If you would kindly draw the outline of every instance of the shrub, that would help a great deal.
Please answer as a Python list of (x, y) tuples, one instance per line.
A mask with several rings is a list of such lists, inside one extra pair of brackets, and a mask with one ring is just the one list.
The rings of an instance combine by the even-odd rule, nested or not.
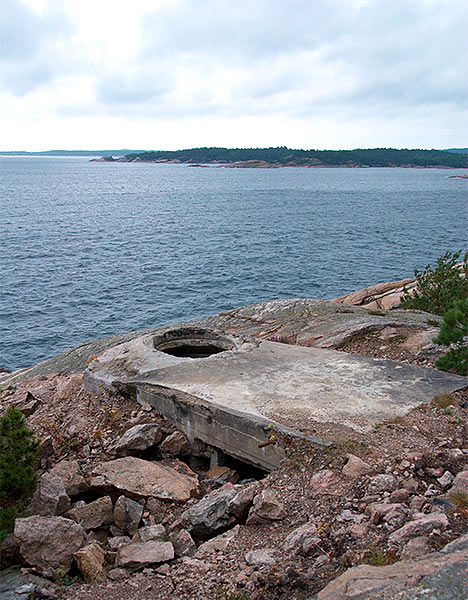
[(448, 310), (452, 308), (455, 301), (464, 299), (468, 297), (468, 252), (464, 255), (461, 268), (457, 266), (461, 255), (461, 251), (453, 253), (449, 251), (437, 260), (437, 265), (434, 269), (428, 264), (422, 272), (415, 269), (416, 287), (413, 294), (404, 289), (402, 300), (402, 308), (421, 310), (434, 314), (442, 315)]
[(15, 518), (28, 504), (36, 488), (36, 467), (39, 442), (34, 439), (33, 432), (26, 427), (22, 413), (18, 408), (13, 406), (8, 408), (4, 416), (0, 418), (0, 543), (13, 528)]
[(468, 346), (464, 343), (464, 339), (468, 334), (468, 297), (454, 302), (453, 307), (444, 314), (439, 334), (433, 341), (438, 344), (448, 346), (455, 345), (455, 347), (450, 349), (447, 353), (438, 359), (434, 364), (441, 370), (448, 371), (452, 370), (461, 375), (468, 375)]

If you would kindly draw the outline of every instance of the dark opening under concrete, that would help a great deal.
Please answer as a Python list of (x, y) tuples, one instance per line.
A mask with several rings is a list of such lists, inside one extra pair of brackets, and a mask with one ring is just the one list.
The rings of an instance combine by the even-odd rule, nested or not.
[(176, 345), (166, 348), (158, 348), (160, 351), (173, 356), (184, 358), (206, 358), (212, 355), (225, 351), (225, 349), (210, 343), (201, 343), (197, 344), (193, 343), (177, 343)]
[(155, 349), (166, 354), (181, 358), (205, 358), (225, 351), (234, 349), (235, 345), (232, 339), (212, 331), (206, 329), (188, 328), (173, 329), (159, 336), (156, 336), (153, 341)]

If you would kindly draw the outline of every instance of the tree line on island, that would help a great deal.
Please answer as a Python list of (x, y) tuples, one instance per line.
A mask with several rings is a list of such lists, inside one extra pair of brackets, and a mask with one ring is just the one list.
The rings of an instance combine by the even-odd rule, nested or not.
[(198, 148), (170, 151), (152, 151), (140, 153), (131, 153), (116, 160), (124, 162), (167, 162), (174, 163), (261, 166), (279, 167), (284, 166), (310, 167), (331, 166), (362, 167), (433, 167), (464, 168), (468, 167), (468, 155), (440, 150), (402, 149), (383, 148), (344, 150), (295, 150), (282, 146), (266, 148), (228, 148), (214, 147)]

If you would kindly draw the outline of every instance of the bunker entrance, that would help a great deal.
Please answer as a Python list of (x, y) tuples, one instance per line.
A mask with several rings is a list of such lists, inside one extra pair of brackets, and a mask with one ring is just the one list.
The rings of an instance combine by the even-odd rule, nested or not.
[(185, 358), (205, 358), (229, 350), (236, 349), (236, 344), (233, 339), (210, 330), (193, 328), (179, 328), (167, 332), (154, 338), (154, 348), (159, 351), (176, 357)]

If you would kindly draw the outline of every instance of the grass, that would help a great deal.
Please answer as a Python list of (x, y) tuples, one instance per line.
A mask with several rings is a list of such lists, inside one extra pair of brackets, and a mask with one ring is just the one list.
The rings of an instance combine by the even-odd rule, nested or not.
[(392, 564), (398, 560), (395, 551), (385, 549), (374, 547), (364, 554), (363, 563), (374, 566), (383, 566)]
[(451, 406), (457, 406), (458, 404), (457, 400), (450, 395), (452, 394), (445, 394), (441, 395), (435, 396), (431, 402), (431, 405), (436, 408), (445, 409)]
[(450, 500), (455, 507), (459, 512), (464, 514), (468, 513), (468, 493), (462, 491), (458, 491), (451, 494), (450, 496)]

